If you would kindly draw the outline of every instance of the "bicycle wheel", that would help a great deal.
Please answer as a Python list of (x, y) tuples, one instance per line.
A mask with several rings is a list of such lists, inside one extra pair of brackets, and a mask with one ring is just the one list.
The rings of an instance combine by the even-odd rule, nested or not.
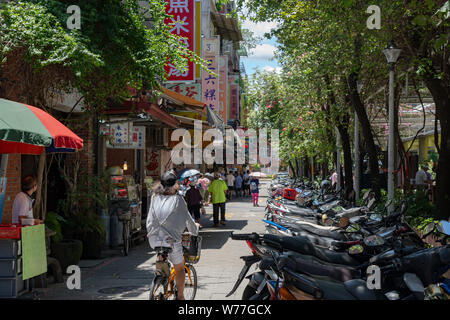
[(197, 274), (196, 270), (193, 265), (189, 264), (185, 265), (185, 282), (184, 295), (186, 300), (194, 300), (194, 299), (196, 295), (198, 284)]
[(127, 256), (129, 252), (130, 243), (129, 224), (128, 222), (124, 222), (123, 227), (123, 252), (125, 256)]
[(165, 298), (167, 291), (166, 281), (165, 277), (158, 275), (153, 279), (151, 287), (150, 286), (149, 300), (165, 300)]

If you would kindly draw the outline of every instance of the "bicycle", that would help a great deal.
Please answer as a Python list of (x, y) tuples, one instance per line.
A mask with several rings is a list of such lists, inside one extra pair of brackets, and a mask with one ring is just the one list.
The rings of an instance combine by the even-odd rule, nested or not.
[(123, 253), (126, 257), (128, 255), (131, 241), (131, 212), (125, 212), (124, 214), (122, 210), (120, 210), (118, 214), (118, 220), (122, 222), (123, 224), (122, 236), (123, 238)]
[[(156, 247), (157, 257), (155, 275), (150, 289), (149, 300), (176, 300), (177, 296), (177, 290), (175, 280), (175, 271), (173, 266), (168, 260), (168, 255), (173, 249), (166, 247)], [(194, 253), (190, 249), (191, 239), (187, 240), (184, 234), (183, 236), (185, 282), (184, 295), (186, 300), (194, 300), (198, 286), (198, 281), (196, 269), (194, 268), (193, 264), (197, 263), (200, 257), (201, 245), (201, 237), (196, 237), (197, 245)]]

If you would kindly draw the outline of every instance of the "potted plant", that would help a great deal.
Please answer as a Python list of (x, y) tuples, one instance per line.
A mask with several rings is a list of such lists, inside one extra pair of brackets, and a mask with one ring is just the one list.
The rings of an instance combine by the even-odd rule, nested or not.
[(48, 212), (46, 216), (45, 223), (47, 227), (56, 233), (51, 238), (51, 251), (50, 256), (58, 260), (60, 264), (61, 268), (64, 273), (69, 265), (78, 265), (82, 255), (83, 247), (82, 241), (75, 239), (65, 239), (62, 232), (62, 225), (67, 221), (58, 214), (54, 212)]
[(97, 259), (101, 257), (101, 251), (106, 241), (106, 232), (102, 222), (95, 210), (100, 209), (107, 210), (107, 194), (109, 191), (109, 184), (106, 174), (95, 176), (87, 172), (81, 167), (78, 155), (73, 161), (73, 165), (68, 167), (65, 161), (63, 166), (59, 164), (64, 162), (58, 162), (60, 171), (66, 182), (66, 198), (61, 201), (60, 211), (63, 212), (66, 219), (63, 225), (63, 232), (66, 238), (75, 239), (82, 241), (83, 245), (82, 259)]
[(66, 229), (72, 234), (74, 238), (80, 240), (83, 244), (82, 259), (99, 259), (101, 256), (101, 251), (105, 243), (106, 232), (102, 223), (98, 215), (91, 211), (82, 211), (67, 220), (66, 225)]

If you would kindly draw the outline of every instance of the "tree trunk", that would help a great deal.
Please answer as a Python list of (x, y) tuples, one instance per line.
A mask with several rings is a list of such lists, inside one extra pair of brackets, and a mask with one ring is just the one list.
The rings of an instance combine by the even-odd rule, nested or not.
[(436, 114), (441, 126), (441, 139), (438, 165), (436, 179), (436, 208), (435, 217), (438, 219), (443, 219), (447, 220), (450, 216), (448, 208), (450, 208), (450, 89), (446, 86), (444, 81), (432, 78), (427, 78), (425, 82), (433, 97), (436, 107)]
[(288, 162), (288, 163), (294, 175), (294, 178), (297, 178), (297, 171), (294, 167), (290, 159)]
[(378, 164), (378, 159), (377, 150), (372, 132), (371, 127), (366, 111), (358, 93), (357, 88), (357, 73), (351, 73), (348, 78), (348, 83), (350, 99), (353, 106), (356, 112), (361, 126), (361, 130), (364, 138), (365, 146), (369, 159), (369, 166), (371, 177), (371, 188), (374, 192), (378, 200), (381, 196), (380, 187), (380, 180)]
[(350, 137), (348, 133), (347, 127), (341, 124), (340, 123), (337, 127), (341, 137), (342, 147), (344, 158), (344, 187), (346, 191), (345, 194), (348, 195), (353, 188), (353, 182), (352, 159), (352, 155), (351, 148)]

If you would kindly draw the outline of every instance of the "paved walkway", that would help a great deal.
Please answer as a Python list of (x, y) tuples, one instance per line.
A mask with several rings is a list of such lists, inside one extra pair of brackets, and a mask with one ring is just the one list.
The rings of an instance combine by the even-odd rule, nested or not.
[[(267, 183), (261, 182), (260, 207), (252, 207), (251, 198), (239, 199), (234, 199), (226, 205), (226, 213), (227, 225), (212, 229), (212, 206), (207, 206), (207, 214), (202, 217), (201, 223), (204, 227), (200, 232), (203, 238), (201, 258), (196, 267), (199, 279), (199, 288), (197, 292), (196, 300), (222, 300), (226, 299), (239, 300), (245, 287), (245, 280), (234, 294), (228, 298), (224, 297), (232, 288), (243, 265), (240, 256), (249, 255), (250, 251), (245, 242), (232, 240), (228, 237), (232, 232), (241, 233), (264, 232), (264, 224), (260, 221), (263, 217), (267, 193)], [(149, 287), (152, 280), (155, 260), (155, 254), (150, 249), (148, 243), (144, 242), (130, 250), (129, 256), (125, 257), (117, 255), (100, 260), (84, 260), (80, 261), (81, 273), (81, 290), (68, 290), (65, 283), (59, 284), (50, 284), (48, 288), (39, 289), (39, 299), (44, 300), (65, 299), (76, 300), (80, 299), (87, 300), (147, 300)]]

